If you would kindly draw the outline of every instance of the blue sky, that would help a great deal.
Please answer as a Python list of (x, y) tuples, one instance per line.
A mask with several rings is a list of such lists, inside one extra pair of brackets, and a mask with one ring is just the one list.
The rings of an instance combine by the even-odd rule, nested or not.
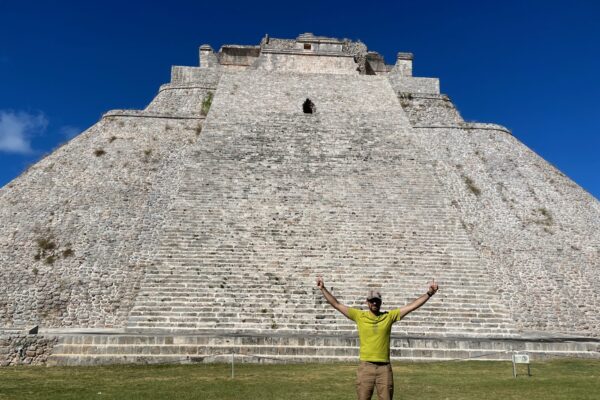
[(597, 155), (600, 145), (600, 2), (578, 0), (562, 1), (391, 1), (369, 2), (312, 1), (211, 2), (171, 0), (167, 2), (142, 1), (57, 1), (53, 2), (0, 0), (0, 186), (5, 185), (46, 154), (96, 122), (105, 111), (122, 108), (141, 109), (149, 103), (161, 84), (168, 82), (171, 65), (197, 65), (198, 46), (206, 42), (217, 50), (222, 44), (257, 44), (266, 33), (273, 37), (292, 38), (303, 32), (361, 40), (392, 64), (398, 51), (415, 53), (414, 75), (440, 78), (442, 92), (450, 96), (466, 120), (497, 123), (509, 127), (514, 135), (596, 197), (600, 199), (600, 159)]

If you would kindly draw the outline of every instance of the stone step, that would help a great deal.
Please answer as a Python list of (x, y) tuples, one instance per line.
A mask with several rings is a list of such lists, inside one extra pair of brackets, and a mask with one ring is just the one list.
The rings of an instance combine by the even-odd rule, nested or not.
[[(337, 321), (347, 321), (347, 319), (339, 315), (325, 311), (321, 312), (278, 312), (267, 309), (260, 310), (239, 308), (232, 308), (230, 309), (222, 309), (217, 312), (213, 310), (205, 310), (188, 312), (158, 311), (133, 311), (130, 321), (142, 318), (192, 318), (199, 319), (212, 318), (225, 319), (246, 318), (288, 320), (302, 321), (327, 320), (332, 322)], [(498, 321), (508, 322), (512, 320), (501, 314), (478, 314), (486, 316), (471, 316), (457, 312), (453, 314), (443, 314), (431, 313), (416, 315), (409, 315), (403, 319), (409, 323), (419, 323), (422, 321), (435, 321), (439, 323), (466, 322), (481, 323), (485, 322)]]
[[(310, 312), (277, 312), (265, 308), (260, 310), (240, 308), (227, 308), (229, 309), (209, 310), (203, 310), (184, 312), (176, 312), (169, 310), (159, 311), (149, 310), (143, 311), (133, 310), (128, 321), (133, 321), (142, 318), (195, 318), (199, 320), (203, 320), (213, 318), (225, 319), (226, 318), (249, 318), (306, 321), (321, 320), (336, 321), (347, 321), (343, 317), (329, 312), (325, 310)], [(419, 323), (422, 321), (429, 321), (433, 320), (446, 323), (451, 321), (480, 323), (487, 322), (499, 322), (508, 323), (513, 320), (505, 315), (500, 313), (486, 314), (482, 313), (474, 314), (460, 313), (460, 312), (444, 314), (432, 312), (415, 315), (409, 315), (403, 320), (409, 323)]]
[[(291, 294), (298, 295), (298, 294), (316, 296), (315, 284), (298, 285), (290, 282), (291, 276), (274, 277), (266, 275), (255, 277), (243, 276), (235, 278), (225, 275), (216, 276), (208, 274), (199, 274), (196, 279), (184, 278), (178, 279), (177, 274), (167, 278), (160, 278), (148, 277), (140, 287), (149, 289), (172, 288), (205, 288), (209, 285), (226, 285), (231, 288), (241, 288), (251, 290), (258, 290), (267, 292), (276, 288), (283, 288)], [(482, 287), (481, 283), (474, 280), (466, 281), (458, 281), (449, 283), (443, 278), (435, 280), (440, 284), (441, 292), (444, 296), (455, 295), (493, 295), (495, 291), (487, 287)], [(417, 288), (425, 290), (427, 286), (426, 276), (412, 281), (392, 282), (380, 281), (380, 285), (376, 287), (388, 298), (390, 294), (396, 296), (402, 293), (412, 292)], [(349, 296), (364, 296), (367, 289), (365, 286), (357, 287), (342, 286), (336, 281), (328, 280), (326, 284), (334, 290)]]
[[(256, 321), (272, 320), (283, 321), (297, 321), (324, 320), (334, 323), (339, 323), (340, 319), (336, 316), (331, 315), (309, 314), (300, 314), (278, 315), (275, 317), (253, 313), (242, 312), (232, 313), (200, 313), (196, 312), (178, 313), (167, 311), (162, 312), (158, 311), (146, 312), (132, 312), (128, 319), (129, 323), (136, 321), (160, 320), (171, 321), (183, 321), (187, 320), (202, 321), (216, 320), (223, 321), (245, 318), (247, 322), (249, 317)], [(440, 324), (446, 326), (453, 324), (459, 325), (467, 323), (486, 324), (510, 323), (512, 321), (506, 318), (486, 317), (469, 317), (451, 316), (452, 323), (444, 321), (437, 316), (433, 316), (437, 320), (436, 324)], [(420, 319), (408, 317), (403, 320), (404, 325), (430, 325), (432, 316), (418, 318)]]
[[(302, 303), (290, 303), (286, 305), (285, 301), (281, 301), (276, 297), (266, 297), (267, 301), (263, 298), (249, 298), (234, 300), (219, 297), (212, 299), (193, 297), (187, 297), (183, 295), (179, 295), (170, 301), (161, 295), (154, 297), (147, 296), (146, 299), (140, 299), (139, 307), (172, 306), (192, 307), (199, 309), (222, 310), (229, 307), (236, 309), (243, 307), (259, 312), (264, 309), (284, 311), (294, 308), (310, 310), (317, 312), (334, 312), (332, 308), (324, 301), (320, 299), (311, 299)], [(432, 300), (427, 306), (419, 310), (419, 314), (423, 314), (436, 313), (440, 311), (447, 310), (451, 312), (484, 312), (492, 310), (496, 313), (499, 312), (494, 303), (482, 303), (450, 302), (448, 306), (443, 301), (436, 303)], [(346, 305), (350, 307), (359, 308), (363, 308), (364, 302), (347, 301)], [(386, 300), (384, 308), (389, 309), (394, 308), (394, 302)], [(501, 304), (497, 305), (501, 310)]]
[[(147, 268), (146, 273), (148, 279), (170, 278), (174, 279), (179, 278), (184, 279), (188, 278), (192, 279), (197, 277), (199, 273), (208, 273), (223, 272), (231, 274), (229, 279), (241, 279), (242, 276), (255, 279), (262, 278), (269, 273), (250, 268), (245, 268), (239, 269), (232, 266), (222, 265), (218, 269), (213, 266), (201, 265), (183, 266), (165, 265), (163, 269)], [(439, 270), (445, 280), (452, 282), (470, 281), (472, 279), (485, 279), (487, 276), (473, 266), (473, 268), (467, 269), (454, 266), (452, 270)], [(305, 286), (307, 282), (314, 284), (313, 276), (324, 271), (305, 271), (297, 286)], [(412, 275), (402, 280), (410, 282), (419, 281), (424, 271), (407, 267), (406, 273)], [(272, 272), (270, 274), (274, 276), (298, 273), (295, 268), (283, 268), (276, 273)], [(343, 276), (342, 272), (330, 271), (329, 273), (336, 277)], [(384, 271), (390, 267), (372, 267)], [(383, 276), (384, 282), (389, 283), (390, 278)], [(357, 271), (361, 269), (354, 267)], [(354, 284), (352, 287), (357, 288)]]
[[(280, 294), (284, 292), (286, 296), (305, 297), (315, 298), (317, 295), (313, 285), (307, 286), (297, 286), (289, 283), (289, 277), (284, 277), (264, 282), (270, 278), (264, 277), (260, 279), (249, 279), (245, 281), (232, 280), (226, 276), (208, 277), (196, 280), (183, 280), (179, 281), (175, 278), (169, 280), (149, 278), (139, 287), (145, 291), (151, 292), (160, 291), (181, 291), (185, 293), (194, 294), (197, 289), (203, 290), (207, 288), (227, 289), (231, 292), (236, 293), (236, 289), (241, 289), (248, 292), (251, 297), (259, 296), (263, 294)], [(458, 283), (453, 286), (437, 280), (441, 288), (439, 297), (449, 298), (456, 299), (460, 297), (476, 297), (487, 298), (494, 297), (494, 291), (487, 288), (481, 288), (475, 284), (469, 283)], [(375, 288), (379, 290), (386, 299), (393, 298), (410, 298), (418, 294), (417, 290), (425, 292), (426, 284), (426, 278), (410, 283), (383, 283)], [(366, 296), (367, 285), (360, 288), (352, 288), (344, 287), (336, 282), (329, 281), (327, 285), (339, 295), (355, 298)]]
[[(481, 264), (473, 253), (458, 254), (461, 250), (453, 251), (453, 254), (442, 253), (435, 255), (428, 254), (426, 249), (419, 250), (423, 254), (401, 254), (396, 250), (383, 250), (395, 245), (381, 246), (370, 244), (371, 249), (357, 248), (352, 245), (347, 248), (327, 249), (320, 251), (315, 251), (308, 248), (291, 248), (296, 244), (289, 242), (277, 242), (276, 246), (268, 250), (249, 250), (240, 249), (235, 253), (230, 250), (220, 249), (217, 244), (203, 243), (204, 251), (193, 248), (185, 248), (176, 243), (168, 243), (166, 248), (157, 253), (157, 260), (166, 262), (189, 261), (194, 260), (196, 266), (215, 267), (213, 259), (221, 260), (217, 264), (236, 266), (240, 260), (247, 261), (251, 264), (244, 264), (244, 269), (251, 270), (254, 265), (264, 265), (269, 262), (278, 261), (282, 267), (291, 270), (297, 269), (299, 264), (303, 260), (296, 260), (295, 257), (308, 257), (318, 259), (323, 258), (324, 265), (319, 268), (319, 263), (308, 268), (311, 270), (326, 272), (343, 262), (347, 268), (359, 270), (367, 265), (383, 269), (397, 266), (401, 263), (411, 270), (418, 270), (419, 266), (433, 264), (442, 266), (453, 265), (459, 270), (474, 271)], [(288, 257), (283, 259), (277, 260), (277, 257)], [(436, 242), (428, 246), (437, 246)], [(447, 271), (452, 273), (453, 269)]]
[[(250, 324), (258, 324), (262, 326), (270, 326), (274, 324), (281, 326), (308, 328), (312, 326), (319, 326), (321, 330), (326, 329), (354, 329), (354, 324), (349, 322), (315, 316), (306, 319), (279, 317), (259, 317), (248, 314), (239, 314), (234, 317), (177, 316), (157, 315), (129, 316), (128, 321), (128, 326), (167, 326), (171, 325), (176, 326), (188, 325), (199, 326), (206, 325), (233, 326), (246, 326)], [(450, 322), (446, 321), (410, 320), (406, 319), (398, 329), (451, 329), (475, 329), (479, 327), (483, 329), (498, 328), (507, 328), (512, 325), (512, 321), (505, 319), (464, 319)]]
[[(215, 307), (211, 308), (207, 307), (201, 308), (174, 306), (176, 307), (164, 306), (137, 306), (130, 316), (143, 315), (147, 315), (144, 313), (169, 314), (182, 316), (187, 315), (200, 315), (217, 317), (221, 317), (231, 315), (238, 315), (242, 313), (252, 313), (258, 315), (282, 315), (291, 314), (298, 318), (303, 318), (317, 315), (322, 318), (333, 319), (344, 319), (337, 312), (326, 308), (317, 310), (313, 308), (292, 307), (285, 309), (286, 313), (284, 314), (272, 308), (253, 309), (239, 308), (233, 311), (219, 307)], [(488, 310), (484, 311), (470, 311), (466, 312), (459, 309), (451, 312), (443, 308), (435, 310), (426, 310), (421, 309), (420, 312), (410, 314), (404, 318), (411, 321), (418, 320), (428, 320), (435, 316), (435, 318), (461, 318), (465, 319), (470, 318), (498, 318), (499, 313), (495, 313)]]
[[(304, 303), (317, 304), (326, 304), (325, 300), (321, 294), (306, 293), (302, 290), (295, 290), (283, 284), (274, 284), (269, 288), (246, 287), (239, 285), (230, 285), (226, 282), (211, 282), (197, 288), (189, 287), (177, 287), (145, 286), (141, 287), (141, 295), (146, 297), (151, 296), (155, 299), (165, 301), (172, 299), (185, 298), (187, 302), (208, 303), (216, 302), (237, 303), (242, 300), (250, 304), (263, 303), (284, 303), (293, 299)], [(443, 293), (439, 292), (435, 299), (427, 304), (442, 304), (457, 307), (476, 305), (484, 306), (483, 301), (487, 301), (494, 305), (497, 298), (489, 292), (458, 291), (447, 293), (445, 289)], [(416, 286), (404, 289), (401, 293), (389, 291), (384, 288), (380, 289), (386, 309), (397, 303), (404, 304), (417, 298), (425, 292)], [(339, 300), (348, 305), (365, 305), (365, 290), (352, 292), (337, 290), (334, 285), (332, 292)]]
[[(257, 268), (258, 272), (241, 271), (235, 272), (230, 270), (236, 269), (224, 265), (221, 271), (205, 271), (199, 266), (190, 268), (199, 268), (194, 279), (184, 277), (180, 280), (177, 279), (176, 268), (165, 265), (164, 274), (172, 276), (168, 278), (162, 276), (150, 275), (145, 279), (150, 285), (165, 284), (173, 285), (179, 282), (194, 284), (208, 282), (213, 283), (217, 282), (228, 283), (232, 285), (255, 287), (268, 287), (273, 284), (284, 285), (294, 290), (313, 291), (316, 287), (314, 283), (316, 276), (327, 276), (326, 285), (345, 292), (364, 292), (367, 285), (371, 288), (387, 289), (396, 292), (417, 286), (426, 287), (427, 283), (432, 280), (431, 274), (436, 274), (435, 278), (442, 290), (452, 292), (456, 291), (493, 293), (493, 289), (486, 285), (483, 277), (473, 275), (464, 279), (453, 280), (437, 270), (422, 272), (410, 279), (395, 280), (389, 277), (394, 272), (387, 269), (375, 270), (375, 268), (370, 268), (373, 273), (381, 276), (376, 286), (365, 282), (369, 282), (368, 278), (359, 279), (349, 284), (343, 274), (331, 273), (326, 275), (318, 273), (307, 276), (295, 276), (294, 272), (281, 271), (276, 274), (261, 271), (262, 267)], [(360, 277), (357, 271), (349, 271), (349, 274)]]
[[(206, 268), (198, 266), (189, 267), (184, 269), (171, 266), (170, 270), (152, 273), (150, 273), (146, 280), (150, 283), (155, 282), (174, 282), (193, 283), (202, 282), (207, 279), (216, 280), (222, 279), (222, 276), (215, 276), (216, 271)], [(264, 281), (265, 277), (271, 276), (275, 277), (288, 275), (293, 273), (293, 270), (288, 271), (284, 270), (278, 271), (277, 275), (265, 273), (246, 271), (229, 271), (229, 267), (223, 266), (219, 272), (222, 273), (230, 273), (230, 276), (226, 276), (228, 281), (255, 285)], [(448, 274), (443, 272), (439, 281), (449, 284), (443, 289), (459, 286), (477, 285), (479, 280), (483, 280), (487, 277), (480, 274), (467, 272), (463, 274), (458, 273)], [(379, 281), (380, 285), (387, 285), (394, 284), (398, 287), (412, 286), (416, 283), (423, 285), (422, 276), (416, 275), (409, 279), (404, 279), (397, 283), (392, 281), (388, 278), (384, 277)], [(313, 282), (310, 282), (310, 286), (306, 285), (310, 281), (304, 278), (298, 283), (285, 282), (289, 286), (304, 289), (313, 288)], [(361, 287), (351, 286), (343, 288), (346, 291), (365, 289)], [(489, 288), (481, 289), (477, 290), (489, 290)]]
[[(195, 332), (201, 330), (210, 329), (242, 331), (248, 330), (266, 333), (270, 332), (298, 334), (303, 333), (319, 332), (327, 334), (336, 334), (342, 332), (354, 332), (356, 328), (352, 325), (343, 325), (320, 323), (299, 323), (271, 320), (241, 322), (240, 320), (228, 322), (220, 321), (192, 321), (188, 322), (172, 321), (137, 321), (129, 323), (128, 328), (137, 333), (142, 328), (146, 331), (162, 330), (168, 332), (190, 331)], [(504, 324), (454, 324), (448, 327), (442, 324), (412, 325), (406, 324), (394, 330), (399, 333), (417, 335), (425, 333), (433, 333), (446, 336), (451, 335), (481, 334), (486, 336), (511, 334), (511, 326)]]
[[(48, 360), (48, 365), (91, 365), (115, 363), (152, 363), (231, 362), (232, 354), (235, 362), (316, 362), (333, 361), (358, 362), (358, 340), (355, 336), (295, 335), (213, 335), (205, 333), (193, 335), (64, 335)], [(391, 340), (391, 361), (410, 360), (462, 360), (466, 359), (485, 360), (509, 360), (514, 351), (524, 352), (530, 355), (532, 362), (547, 358), (562, 357), (600, 358), (600, 348), (597, 342), (553, 340), (546, 338), (542, 340), (526, 340), (515, 338), (458, 338), (393, 336)]]
[[(220, 301), (199, 303), (149, 301), (147, 305), (139, 304), (133, 311), (137, 313), (152, 312), (191, 313), (211, 313), (217, 315), (223, 315), (227, 313), (250, 312), (255, 314), (296, 315), (300, 316), (321, 315), (330, 315), (342, 319), (343, 317), (329, 305), (321, 304), (283, 304), (267, 302), (257, 303), (232, 302), (232, 303)], [(408, 315), (407, 318), (414, 319), (430, 319), (433, 315), (437, 318), (476, 317), (497, 317), (504, 314), (484, 305), (475, 305), (471, 307), (445, 307), (441, 304), (435, 307), (422, 308), (418, 311)], [(363, 304), (348, 303), (349, 307), (364, 309)], [(393, 309), (393, 307), (386, 307), (386, 309)]]
[[(356, 331), (353, 325), (346, 325), (304, 323), (300, 324), (280, 323), (276, 321), (266, 321), (262, 323), (252, 323), (236, 322), (224, 323), (220, 321), (190, 322), (147, 322), (139, 321), (128, 325), (128, 328), (136, 332), (160, 330), (166, 332), (194, 332), (209, 329), (243, 331), (272, 332), (297, 334), (304, 333), (308, 334), (319, 332), (328, 334), (339, 333), (351, 333)], [(509, 326), (496, 325), (454, 326), (449, 327), (441, 326), (405, 326), (398, 327), (395, 332), (406, 334), (419, 335), (425, 332), (432, 332), (438, 335), (457, 335), (474, 334), (486, 336), (501, 335), (511, 335), (512, 331)]]
[[(346, 321), (333, 316), (329, 317), (322, 315), (315, 314), (311, 315), (294, 315), (294, 314), (274, 316), (239, 312), (240, 313), (227, 313), (214, 316), (192, 313), (185, 314), (181, 313), (177, 314), (165, 312), (166, 313), (157, 313), (130, 315), (128, 319), (129, 323), (139, 321), (190, 322), (198, 322), (219, 321), (223, 323), (238, 321), (248, 322), (255, 321), (261, 321), (294, 322), (298, 323), (320, 321), (341, 325)], [(403, 325), (447, 326), (464, 326), (468, 324), (476, 324), (480, 325), (510, 323), (511, 320), (503, 318), (490, 318), (454, 317), (450, 319), (432, 318), (428, 318), (419, 319), (407, 317), (403, 322)]]
[[(328, 307), (303, 308), (295, 307), (283, 308), (279, 307), (275, 308), (264, 304), (261, 305), (249, 306), (242, 304), (227, 306), (220, 305), (215, 307), (205, 306), (191, 307), (184, 305), (181, 308), (183, 311), (172, 308), (164, 308), (159, 302), (156, 306), (152, 306), (150, 302), (147, 306), (145, 305), (136, 306), (131, 312), (130, 316), (149, 315), (158, 315), (165, 314), (183, 316), (187, 314), (191, 314), (206, 316), (216, 315), (221, 317), (231, 315), (245, 316), (250, 315), (254, 316), (269, 315), (273, 315), (279, 318), (287, 318), (308, 319), (312, 318), (345, 319)], [(441, 309), (421, 311), (405, 317), (412, 321), (416, 321), (434, 319), (444, 321), (460, 319), (473, 319), (478, 320), (482, 319), (497, 318), (507, 321), (511, 320), (507, 313), (495, 311), (489, 308), (453, 310), (447, 310)]]
[[(145, 286), (141, 287), (141, 296), (151, 296), (160, 301), (170, 298), (187, 297), (189, 301), (196, 301), (200, 303), (223, 302), (236, 302), (243, 301), (249, 304), (264, 303), (284, 303), (292, 299), (297, 301), (315, 303), (325, 303), (321, 298), (301, 293), (291, 293), (290, 289), (283, 285), (273, 287), (269, 289), (260, 289), (216, 283), (211, 285), (192, 287), (157, 287)], [(460, 306), (472, 304), (479, 304), (483, 301), (493, 302), (495, 298), (491, 293), (444, 293), (444, 297), (440, 296), (438, 298), (441, 303), (453, 303)], [(408, 289), (402, 294), (391, 293), (384, 291), (384, 304), (390, 305), (398, 303), (405, 303), (419, 297), (419, 293), (409, 296), (405, 295)], [(348, 305), (357, 304), (364, 304), (365, 293), (349, 293), (336, 291), (335, 296)], [(210, 292), (211, 296), (202, 297), (197, 295)]]

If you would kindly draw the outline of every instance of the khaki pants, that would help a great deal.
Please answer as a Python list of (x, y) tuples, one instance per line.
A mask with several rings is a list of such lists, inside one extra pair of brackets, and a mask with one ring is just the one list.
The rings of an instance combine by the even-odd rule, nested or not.
[(356, 385), (358, 398), (360, 400), (370, 400), (374, 390), (376, 387), (377, 395), (378, 400), (391, 400), (393, 397), (393, 375), (391, 365), (390, 363), (376, 363), (361, 361), (357, 373)]

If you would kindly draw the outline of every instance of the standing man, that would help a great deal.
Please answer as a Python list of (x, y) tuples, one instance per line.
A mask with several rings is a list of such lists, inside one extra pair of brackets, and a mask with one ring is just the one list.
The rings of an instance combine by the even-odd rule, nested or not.
[(360, 347), (360, 364), (358, 369), (356, 381), (358, 400), (370, 400), (376, 387), (378, 400), (391, 400), (393, 396), (393, 375), (390, 360), (390, 337), (392, 324), (400, 320), (405, 316), (425, 304), (438, 290), (438, 286), (433, 279), (427, 292), (404, 307), (387, 312), (381, 312), (382, 297), (379, 291), (369, 291), (366, 298), (368, 311), (364, 311), (349, 307), (339, 302), (326, 288), (322, 277), (317, 277), (317, 284), (328, 303), (345, 316), (356, 323), (359, 335)]

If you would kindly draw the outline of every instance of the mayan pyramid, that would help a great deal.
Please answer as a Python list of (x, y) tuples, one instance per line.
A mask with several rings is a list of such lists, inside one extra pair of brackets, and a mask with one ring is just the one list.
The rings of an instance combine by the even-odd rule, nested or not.
[[(366, 289), (377, 288), (384, 294), (384, 309), (398, 307), (424, 293), (431, 278), (439, 282), (441, 290), (427, 305), (393, 327), (392, 358), (399, 359), (509, 358), (512, 350), (523, 350), (540, 357), (563, 355), (599, 358), (600, 318), (600, 202), (515, 138), (507, 128), (493, 124), (465, 122), (448, 96), (440, 93), (439, 79), (412, 76), (413, 54), (399, 52), (394, 66), (360, 42), (303, 34), (293, 40), (264, 37), (258, 46), (225, 45), (216, 54), (208, 44), (199, 48), (200, 67), (173, 66), (170, 80), (144, 110), (109, 110), (99, 122), (46, 157), (0, 190), (0, 333), (15, 362), (66, 364), (215, 361), (234, 353), (244, 361), (357, 360), (357, 340), (354, 325), (326, 304), (314, 282), (319, 274), (342, 303), (363, 308)], [(13, 349), (24, 338), (50, 342), (43, 354)], [(37, 334), (25, 334), (36, 326)]]

